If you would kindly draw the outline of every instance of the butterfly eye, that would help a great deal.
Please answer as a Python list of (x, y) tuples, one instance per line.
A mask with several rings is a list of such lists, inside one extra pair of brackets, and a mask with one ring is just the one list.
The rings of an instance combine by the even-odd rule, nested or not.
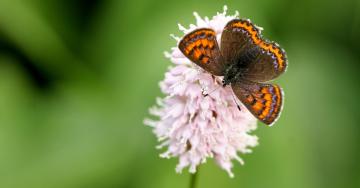
[(222, 81), (222, 85), (224, 88), (227, 84), (226, 79), (223, 79)]

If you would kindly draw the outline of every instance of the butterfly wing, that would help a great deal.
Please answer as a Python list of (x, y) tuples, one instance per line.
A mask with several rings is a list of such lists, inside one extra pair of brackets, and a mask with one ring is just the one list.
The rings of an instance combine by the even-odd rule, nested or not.
[(237, 61), (239, 57), (246, 53), (248, 49), (252, 49), (256, 46), (251, 39), (248, 34), (245, 30), (238, 27), (237, 27), (235, 23), (239, 20), (236, 19), (229, 22), (228, 23), (224, 28), (221, 38), (221, 52), (226, 62), (230, 62), (235, 63), (235, 61)]
[[(244, 67), (242, 75), (245, 79), (257, 82), (263, 82), (271, 80), (277, 77), (285, 71), (287, 66), (287, 61), (285, 51), (279, 47), (276, 43), (270, 42), (263, 40), (261, 36), (260, 31), (257, 27), (248, 20), (234, 19), (226, 25), (222, 34), (221, 43), (221, 51), (224, 58), (226, 62), (234, 62), (239, 61), (239, 59), (242, 55), (248, 53), (251, 49), (252, 51), (250, 55), (253, 56), (252, 61), (241, 62), (245, 64), (241, 66)], [(252, 49), (256, 49), (255, 51)]]
[(193, 62), (195, 63), (207, 71), (214, 75), (221, 76), (224, 74), (225, 67), (223, 61), (217, 41), (215, 32), (211, 29), (204, 28), (198, 29), (193, 31), (185, 36), (180, 42), (178, 46), (182, 53)]
[(248, 81), (240, 81), (232, 84), (232, 88), (234, 93), (253, 115), (265, 124), (270, 125), (276, 121), (280, 114), (282, 108), (283, 100), (283, 94), (282, 90), (278, 85), (270, 84), (257, 83)]

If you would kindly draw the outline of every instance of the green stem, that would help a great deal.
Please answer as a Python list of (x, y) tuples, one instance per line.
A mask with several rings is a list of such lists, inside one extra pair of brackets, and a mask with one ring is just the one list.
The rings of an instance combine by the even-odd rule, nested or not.
[(191, 174), (190, 181), (190, 188), (195, 188), (197, 180), (197, 177), (199, 172), (197, 171), (200, 169), (196, 169), (198, 170), (193, 174)]

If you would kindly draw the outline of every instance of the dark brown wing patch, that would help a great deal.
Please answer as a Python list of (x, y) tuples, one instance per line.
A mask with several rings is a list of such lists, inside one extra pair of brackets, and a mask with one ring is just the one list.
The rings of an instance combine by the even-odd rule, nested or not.
[(268, 125), (270, 125), (275, 122), (275, 121), (279, 116), (281, 111), (283, 100), (283, 96), (282, 89), (278, 85), (270, 84), (264, 84), (245, 81), (233, 83), (232, 88), (235, 94), (240, 100), (248, 109), (251, 113), (261, 121)]
[[(248, 20), (234, 19), (225, 26), (222, 38), (221, 49), (224, 56), (227, 61), (236, 61), (237, 53), (243, 53), (245, 50), (254, 48), (254, 46), (260, 47), (260, 52), (257, 58), (253, 62), (249, 62), (247, 69), (244, 73), (244, 77), (250, 80), (260, 82), (268, 81), (273, 79), (277, 77), (285, 71), (287, 66), (287, 60), (286, 55), (284, 50), (279, 47), (279, 45), (273, 42), (269, 42), (261, 38), (260, 30), (253, 24)], [(234, 58), (235, 60), (231, 59)]]
[(223, 75), (225, 67), (224, 66), (223, 61), (217, 41), (215, 32), (211, 29), (202, 28), (204, 29), (198, 29), (188, 34), (181, 40), (179, 44), (179, 48), (185, 56), (198, 65), (204, 69), (212, 74), (219, 76)]

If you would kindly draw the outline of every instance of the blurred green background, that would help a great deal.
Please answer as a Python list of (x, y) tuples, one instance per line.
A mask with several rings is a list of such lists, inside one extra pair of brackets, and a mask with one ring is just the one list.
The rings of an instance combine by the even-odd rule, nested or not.
[(160, 151), (156, 150), (157, 141), (150, 128), (143, 125), (143, 120), (148, 114), (147, 109), (154, 104), (156, 96), (161, 96), (158, 85), (170, 63), (163, 55), (163, 51), (170, 49), (176, 42), (168, 36), (171, 32), (180, 36), (177, 26), (179, 22), (186, 26), (195, 22), (192, 12), (197, 10), (201, 16), (213, 16), (217, 12), (221, 12), (224, 4), (228, 5), (230, 15), (238, 9), (241, 17), (246, 17), (264, 28), (264, 36), (281, 44), (288, 54), (289, 66), (287, 73), (276, 81), (284, 88), (286, 96), (284, 110), (281, 117), (274, 127), (269, 128), (261, 124), (255, 134), (259, 136), (260, 145), (250, 154), (244, 156), (245, 166), (235, 163), (233, 180), (211, 160), (200, 168), (198, 187), (246, 187), (309, 188), (360, 187), (360, 120), (358, 95), (360, 91), (359, 67), (360, 59), (360, 0), (305, 0), (301, 1), (281, 0), (230, 1), (208, 0), (200, 1), (132, 0), (0, 0), (0, 188), (85, 188), (112, 187), (181, 188), (188, 187), (190, 177), (186, 169), (182, 174), (176, 174), (174, 169), (178, 159), (159, 159)]

